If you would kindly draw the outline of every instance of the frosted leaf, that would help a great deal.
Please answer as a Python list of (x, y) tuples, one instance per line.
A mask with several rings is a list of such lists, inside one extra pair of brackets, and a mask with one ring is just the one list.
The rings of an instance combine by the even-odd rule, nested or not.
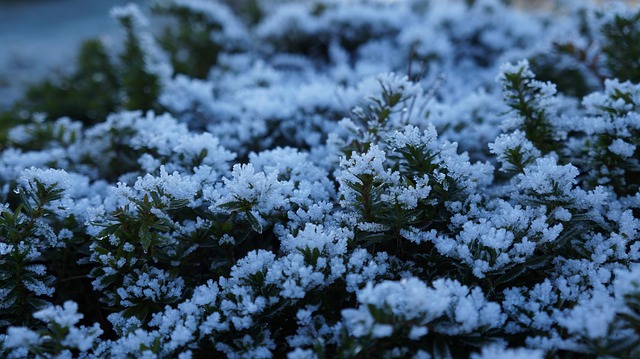
[(169, 195), (171, 199), (178, 200), (187, 200), (191, 203), (194, 203), (196, 193), (201, 190), (201, 186), (193, 177), (180, 175), (177, 171), (170, 174), (165, 170), (164, 166), (160, 166), (160, 174), (157, 178), (148, 174), (138, 179), (134, 185), (134, 189), (141, 192), (146, 193), (152, 192), (160, 189), (164, 194)]
[(383, 179), (388, 176), (383, 164), (386, 159), (386, 154), (378, 146), (374, 145), (364, 154), (353, 153), (350, 159), (345, 158), (341, 160), (341, 167), (346, 169), (340, 173), (342, 178), (346, 181), (360, 184), (363, 182), (357, 177), (360, 175), (373, 175), (379, 178)]
[[(496, 155), (502, 166), (500, 170), (507, 172), (517, 170), (521, 171), (523, 168), (515, 167), (519, 165), (526, 165), (534, 161), (541, 156), (540, 151), (528, 140), (523, 132), (517, 130), (511, 133), (500, 135), (495, 141), (495, 142), (488, 145), (492, 153)], [(522, 159), (519, 163), (513, 163), (511, 158), (515, 155)]]
[(514, 64), (512, 63), (506, 63), (500, 66), (500, 72), (496, 79), (497, 82), (503, 82), (507, 80), (505, 74), (514, 74), (521, 73), (522, 78), (534, 78), (535, 74), (530, 70), (530, 66), (528, 60), (524, 59)]
[(54, 322), (63, 327), (71, 327), (78, 323), (83, 318), (83, 314), (77, 312), (78, 308), (77, 302), (67, 301), (61, 306), (51, 306), (33, 314), (34, 318), (47, 322)]
[(325, 229), (321, 226), (309, 224), (295, 236), (288, 234), (287, 237), (282, 239), (282, 247), (284, 251), (291, 252), (297, 249), (318, 249), (321, 253), (325, 252), (331, 257), (345, 255), (347, 248), (347, 237), (348, 233), (332, 230)]
[(20, 178), (21, 184), (26, 187), (35, 189), (35, 183), (37, 182), (41, 184), (46, 188), (56, 187), (64, 191), (70, 190), (71, 184), (69, 175), (66, 171), (49, 168), (50, 169), (41, 169), (32, 167), (23, 171), (22, 172)]
[(149, 22), (145, 15), (142, 12), (137, 5), (133, 3), (129, 3), (129, 4), (122, 6), (113, 7), (110, 13), (112, 17), (119, 20), (128, 18), (132, 20), (135, 26), (148, 26)]
[(372, 329), (372, 333), (371, 333), (374, 338), (382, 338), (391, 336), (393, 333), (393, 326), (386, 324), (375, 324)]
[(6, 336), (4, 339), (4, 345), (8, 348), (16, 348), (23, 347), (27, 348), (38, 344), (43, 340), (38, 333), (27, 328), (23, 327), (8, 327)]
[(222, 3), (199, 0), (171, 0), (172, 3), (178, 6), (183, 7), (206, 17), (207, 21), (220, 27), (222, 32), (221, 34), (215, 34), (214, 39), (220, 41), (236, 42), (241, 41), (247, 36), (246, 32), (246, 28), (237, 18), (229, 7)]
[(414, 340), (420, 340), (420, 338), (428, 334), (429, 331), (427, 326), (415, 326), (413, 327), (412, 327), (409, 333), (409, 339)]
[[(55, 291), (55, 287), (52, 287), (46, 284), (42, 281), (37, 279), (26, 279), (23, 283), (28, 290), (36, 295), (42, 296), (46, 296), (51, 297)], [(38, 313), (40, 312), (36, 312), (36, 314)]]
[(492, 345), (481, 348), (483, 349), (480, 354), (475, 353), (471, 355), (471, 359), (544, 359), (544, 352), (541, 350), (535, 350), (524, 348), (505, 348), (498, 345)]
[(275, 256), (273, 253), (263, 250), (249, 252), (244, 258), (243, 258), (237, 262), (237, 264), (232, 267), (230, 277), (239, 279), (246, 277), (251, 274), (265, 270), (273, 263)]
[(231, 179), (224, 178), (225, 188), (225, 194), (216, 201), (215, 205), (209, 206), (210, 210), (217, 212), (224, 208), (239, 206), (239, 209), (250, 209), (251, 213), (262, 226), (266, 225), (266, 221), (263, 216), (268, 215), (279, 209), (286, 208), (289, 203), (288, 195), (291, 195), (293, 184), (289, 182), (278, 181), (278, 171), (267, 173), (261, 172), (257, 172), (252, 164), (241, 165), (237, 164), (233, 168), (231, 175)]
[(85, 327), (83, 326), (79, 328), (73, 327), (69, 328), (69, 332), (61, 343), (61, 344), (72, 348), (76, 348), (83, 352), (87, 351), (93, 347), (94, 343), (97, 339), (103, 332), (98, 323), (96, 323), (91, 327)]
[(389, 137), (388, 142), (393, 148), (400, 149), (407, 147), (414, 147), (418, 148), (430, 146), (437, 138), (437, 133), (433, 124), (429, 124), (427, 128), (421, 132), (416, 126), (407, 126), (401, 131), (394, 131)]
[[(396, 321), (410, 321), (413, 323), (426, 324), (441, 318), (445, 318), (431, 325), (434, 331), (451, 335), (468, 332), (484, 326), (495, 327), (501, 326), (505, 319), (504, 314), (501, 313), (500, 306), (495, 303), (486, 302), (482, 293), (478, 288), (471, 291), (466, 287), (454, 281), (446, 280), (438, 280), (433, 283), (433, 287), (429, 287), (414, 277), (397, 282), (386, 281), (374, 286), (370, 283), (358, 292), (358, 302), (364, 304), (357, 309), (346, 309), (342, 311), (344, 321), (351, 334), (357, 337), (368, 335), (390, 335), (389, 327), (376, 323), (368, 308), (374, 306), (393, 315)], [(417, 329), (412, 338), (425, 334), (424, 330)]]
[(619, 304), (605, 293), (595, 292), (591, 298), (583, 300), (570, 310), (566, 310), (562, 315), (557, 316), (558, 324), (565, 328), (571, 333), (579, 334), (591, 339), (602, 338), (606, 337), (615, 317)]
[(636, 146), (629, 143), (621, 139), (615, 139), (612, 144), (607, 147), (612, 152), (623, 157), (632, 157), (636, 149)]
[(536, 160), (535, 164), (526, 168), (523, 174), (518, 175), (518, 187), (522, 189), (530, 191), (538, 195), (550, 195), (561, 196), (569, 194), (575, 183), (579, 172), (577, 168), (570, 164), (562, 165), (558, 165), (555, 159), (551, 157), (544, 157)]
[(14, 246), (3, 242), (0, 242), (0, 256), (4, 256), (6, 255), (14, 250)]
[(300, 348), (296, 348), (295, 350), (287, 354), (287, 358), (290, 359), (316, 359), (318, 358), (316, 354), (310, 349), (304, 350)]
[(122, 286), (116, 290), (120, 301), (120, 305), (127, 307), (132, 307), (142, 301), (149, 301), (154, 303), (171, 302), (176, 299), (181, 298), (184, 287), (184, 280), (180, 277), (174, 277), (165, 271), (157, 268), (150, 268), (146, 273), (136, 269), (129, 275), (124, 278)]

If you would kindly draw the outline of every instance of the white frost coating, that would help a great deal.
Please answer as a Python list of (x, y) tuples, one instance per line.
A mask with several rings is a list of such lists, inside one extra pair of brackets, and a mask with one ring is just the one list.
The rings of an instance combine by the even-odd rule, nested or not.
[(169, 4), (185, 8), (205, 16), (209, 22), (220, 26), (222, 30), (220, 34), (212, 34), (215, 40), (224, 43), (224, 41), (235, 42), (245, 41), (248, 35), (245, 26), (239, 21), (231, 10), (224, 4), (216, 2), (199, 0), (171, 0)]
[(170, 301), (181, 297), (184, 286), (184, 280), (180, 277), (175, 278), (165, 271), (156, 268), (152, 268), (147, 272), (143, 273), (138, 270), (134, 270), (135, 276), (127, 276), (123, 282), (123, 286), (117, 289), (117, 292), (120, 300), (120, 304), (126, 307), (131, 307), (136, 305), (139, 301), (148, 300), (156, 303), (160, 303), (164, 301)]
[(24, 285), (28, 290), (32, 292), (36, 295), (46, 296), (51, 297), (55, 291), (55, 287), (51, 287), (38, 279), (34, 280), (24, 281)]
[(65, 338), (61, 343), (67, 347), (76, 348), (83, 352), (87, 351), (92, 348), (94, 343), (97, 339), (103, 332), (100, 328), (99, 323), (95, 323), (92, 327), (87, 328), (83, 327), (79, 328), (73, 327), (69, 328), (69, 332)]
[(251, 274), (264, 270), (270, 266), (273, 262), (275, 258), (274, 254), (267, 251), (262, 250), (258, 251), (253, 251), (249, 253), (246, 257), (239, 261), (236, 265), (232, 267), (230, 277), (233, 278), (238, 279), (246, 277)]
[(42, 340), (39, 334), (27, 328), (23, 327), (9, 327), (6, 336), (4, 340), (4, 345), (8, 348), (28, 347), (39, 344)]
[(614, 140), (612, 144), (607, 147), (612, 152), (623, 157), (632, 157), (636, 149), (636, 146), (618, 138), (618, 139)]
[(285, 238), (282, 239), (282, 247), (285, 252), (291, 252), (297, 249), (317, 249), (321, 252), (325, 252), (331, 257), (339, 256), (345, 254), (347, 250), (347, 233), (340, 231), (333, 231), (324, 229), (320, 226), (308, 224), (303, 230), (299, 231), (296, 237), (290, 234)]
[(84, 316), (77, 312), (79, 306), (74, 302), (68, 301), (64, 303), (62, 307), (58, 306), (52, 306), (34, 313), (34, 318), (49, 322), (54, 322), (63, 327), (71, 327), (78, 323)]
[(137, 5), (133, 3), (128, 4), (123, 6), (118, 6), (113, 8), (110, 13), (112, 17), (119, 20), (128, 18), (132, 20), (135, 26), (141, 27), (144, 26), (148, 26), (149, 22), (145, 15), (142, 12)]
[(524, 348), (504, 348), (497, 345), (483, 347), (481, 353), (475, 353), (471, 355), (471, 359), (540, 359), (544, 358), (544, 352), (540, 350), (535, 350)]
[(31, 188), (35, 189), (36, 182), (40, 183), (47, 189), (54, 187), (54, 186), (64, 191), (68, 190), (72, 184), (69, 175), (65, 170), (50, 169), (43, 169), (32, 167), (31, 168), (23, 170), (20, 177), (21, 184), (27, 188)]
[(296, 348), (295, 350), (287, 354), (287, 358), (290, 359), (316, 359), (318, 358), (316, 354), (310, 349), (304, 350), (300, 348)]
[(565, 312), (557, 317), (558, 324), (565, 328), (571, 333), (579, 334), (591, 339), (602, 338), (606, 336), (613, 322), (620, 304), (605, 293), (597, 292), (590, 298), (582, 301), (572, 309)]
[(531, 71), (529, 63), (527, 59), (519, 60), (516, 64), (510, 63), (506, 63), (500, 66), (500, 72), (496, 78), (496, 81), (502, 83), (506, 81), (506, 74), (520, 74), (524, 78), (534, 78), (535, 74)]
[(192, 177), (180, 175), (177, 171), (171, 174), (167, 173), (163, 165), (160, 168), (160, 177), (155, 177), (148, 174), (144, 177), (137, 180), (134, 186), (134, 189), (141, 192), (151, 192), (159, 189), (163, 191), (163, 194), (169, 195), (171, 199), (186, 200), (193, 202), (196, 194), (201, 189), (201, 185)]
[(383, 165), (386, 159), (386, 154), (377, 146), (372, 146), (369, 151), (363, 154), (353, 153), (350, 159), (345, 158), (341, 160), (341, 166), (347, 169), (341, 173), (341, 177), (346, 181), (356, 184), (362, 184), (362, 180), (358, 178), (358, 176), (365, 175), (371, 175), (384, 180), (385, 179), (391, 177), (391, 172), (386, 170)]
[[(501, 135), (492, 143), (488, 145), (492, 153), (496, 155), (498, 160), (502, 165), (501, 170), (505, 171), (522, 170), (514, 166), (520, 164), (525, 165), (533, 161), (541, 156), (540, 152), (526, 137), (522, 131), (517, 130), (511, 133)], [(509, 158), (514, 154), (520, 155), (522, 158), (522, 163), (512, 163)]]
[[(12, 327), (8, 328), (5, 343), (6, 347), (11, 348), (19, 348), (30, 349), (39, 347), (41, 345), (51, 345), (45, 343), (51, 340), (60, 340), (59, 344), (63, 346), (63, 356), (65, 352), (69, 353), (69, 349), (75, 349), (85, 352), (92, 348), (94, 343), (103, 332), (97, 322), (91, 327), (76, 327), (76, 325), (84, 315), (77, 313), (77, 303), (68, 301), (61, 306), (52, 306), (39, 311), (33, 314), (34, 318), (39, 319), (45, 322), (51, 331), (51, 325), (55, 323), (56, 327), (59, 328), (53, 339), (51, 333), (35, 332), (23, 327)], [(66, 333), (63, 337), (59, 337), (61, 333)]]
[[(416, 278), (411, 278), (397, 282), (386, 281), (374, 286), (370, 283), (364, 288), (358, 292), (358, 302), (364, 304), (358, 309), (346, 309), (342, 311), (344, 323), (352, 335), (359, 337), (371, 335), (390, 335), (388, 327), (378, 327), (367, 306), (372, 305), (381, 309), (389, 309), (397, 320), (416, 322), (422, 324), (427, 324), (439, 318), (445, 318), (440, 323), (430, 325), (434, 331), (452, 335), (468, 332), (482, 326), (493, 327), (500, 327), (506, 318), (496, 303), (487, 302), (479, 289), (470, 290), (454, 281), (446, 280), (438, 280), (434, 282), (432, 288)], [(419, 335), (418, 331), (412, 337)]]
[(397, 149), (402, 149), (408, 147), (417, 147), (415, 148), (429, 147), (437, 138), (437, 133), (433, 124), (429, 124), (426, 130), (421, 133), (420, 129), (415, 126), (407, 126), (401, 131), (394, 131), (389, 137), (389, 144)]
[[(0, 197), (9, 202), (0, 208), (5, 219), (17, 212), (12, 188), (33, 189), (35, 181), (64, 188), (65, 198), (52, 204), (24, 238), (0, 244), (0, 259), (24, 254), (26, 274), (46, 278), (48, 265), (41, 263), (60, 247), (86, 240), (91, 254), (79, 264), (93, 266), (94, 291), (115, 312), (107, 317), (120, 339), (98, 340), (99, 327), (79, 328), (77, 308), (67, 304), (35, 313), (48, 323), (64, 322), (70, 335), (60, 339), (63, 357), (87, 350), (86, 356), (123, 358), (190, 357), (204, 344), (229, 357), (274, 357), (288, 351), (291, 358), (315, 358), (312, 348), (319, 343), (330, 352), (341, 350), (345, 333), (356, 343), (400, 343), (380, 355), (423, 358), (435, 356), (428, 344), (437, 336), (446, 336), (458, 346), (460, 336), (499, 341), (498, 345), (479, 344), (471, 358), (538, 358), (557, 351), (591, 354), (594, 341), (603, 350), (639, 340), (629, 327), (630, 297), (639, 293), (637, 262), (640, 258), (636, 155), (638, 145), (640, 86), (606, 79), (603, 90), (580, 100), (564, 92), (567, 87), (536, 81), (534, 71), (543, 79), (548, 65), (594, 77), (573, 61), (550, 58), (548, 34), (564, 31), (562, 39), (593, 61), (606, 40), (594, 30), (587, 35), (574, 32), (580, 20), (524, 14), (493, 0), (442, 2), (369, 0), (294, 2), (275, 6), (279, 1), (259, 2), (265, 17), (253, 27), (246, 26), (226, 7), (213, 0), (169, 0), (161, 5), (180, 7), (222, 27), (203, 35), (220, 47), (206, 79), (193, 79), (169, 69), (165, 55), (139, 27), (145, 22), (135, 5), (113, 10), (115, 18), (131, 18), (145, 54), (145, 70), (161, 76), (160, 105), (165, 113), (119, 112), (94, 125), (62, 119), (52, 122), (38, 115), (35, 122), (12, 129), (0, 157)], [(507, 73), (522, 72), (536, 109), (544, 110), (560, 149), (544, 154), (524, 132), (525, 117), (511, 114), (500, 127), (509, 106), (496, 80), (504, 82)], [(50, 334), (16, 326), (0, 339), (15, 359), (52, 340)], [(136, 203), (160, 191), (162, 204), (187, 201), (188, 208), (153, 210), (143, 219)], [(29, 293), (47, 300), (55, 291), (45, 279), (23, 283)], [(611, 13), (599, 18), (587, 7), (584, 22), (589, 25), (613, 18)], [(1, 308), (12, 308), (11, 289), (0, 289)], [(147, 318), (126, 317), (137, 306), (150, 308)], [(266, 329), (274, 322), (287, 324), (286, 335)], [(523, 339), (527, 349), (510, 347), (511, 334)], [(16, 214), (19, 226), (31, 223), (26, 211)], [(153, 232), (154, 244), (149, 245), (137, 230)], [(357, 300), (352, 309), (333, 298)], [(15, 233), (8, 218), (2, 232)], [(362, 203), (366, 196), (370, 212), (365, 216)], [(496, 162), (503, 172), (492, 177)], [(585, 78), (587, 87), (600, 84)], [(503, 298), (499, 304), (486, 298)]]
[(539, 195), (556, 195), (569, 193), (575, 184), (579, 172), (577, 168), (570, 164), (562, 165), (558, 165), (556, 159), (550, 157), (538, 158), (534, 165), (526, 168), (523, 174), (518, 175), (519, 182), (518, 185), (521, 189), (530, 191)]

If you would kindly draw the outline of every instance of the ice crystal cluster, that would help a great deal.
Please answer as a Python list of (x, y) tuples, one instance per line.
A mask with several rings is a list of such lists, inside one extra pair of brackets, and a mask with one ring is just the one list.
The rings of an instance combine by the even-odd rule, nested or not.
[(64, 88), (47, 85), (34, 89), (10, 116), (14, 122), (0, 142), (0, 356), (7, 358), (463, 358), (639, 358), (640, 350), (640, 11), (629, 7), (566, 2), (553, 11), (528, 11), (497, 1), (360, 0), (264, 1), (168, 0), (155, 3), (151, 21), (134, 5), (114, 9), (111, 14), (124, 27), (122, 45), (109, 48), (97, 41), (87, 43)]

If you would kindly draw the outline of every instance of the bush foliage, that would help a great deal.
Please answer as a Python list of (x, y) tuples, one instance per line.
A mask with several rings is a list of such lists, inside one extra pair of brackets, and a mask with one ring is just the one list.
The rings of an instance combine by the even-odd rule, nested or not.
[(360, 0), (267, 1), (159, 0), (152, 10), (164, 19), (151, 32), (147, 19), (134, 4), (111, 11), (123, 28), (122, 46), (110, 49), (97, 40), (84, 44), (74, 74), (34, 86), (12, 112), (1, 115), (8, 125), (0, 141), (0, 356), (10, 358), (207, 358), (557, 358), (640, 358), (640, 116), (639, 11), (624, 6), (600, 8), (578, 2), (552, 13), (528, 13), (495, 0), (457, 2)]

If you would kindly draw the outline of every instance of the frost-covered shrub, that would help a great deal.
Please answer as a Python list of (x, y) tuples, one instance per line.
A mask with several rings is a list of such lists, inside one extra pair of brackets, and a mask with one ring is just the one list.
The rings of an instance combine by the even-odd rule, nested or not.
[(77, 351), (85, 353), (94, 346), (94, 342), (103, 332), (97, 323), (91, 327), (79, 326), (75, 326), (84, 316), (77, 312), (78, 308), (76, 303), (67, 300), (62, 307), (54, 306), (46, 308), (34, 313), (33, 317), (46, 323), (46, 329), (36, 332), (24, 327), (10, 327), (4, 339), (4, 346), (9, 350), (8, 357), (13, 358), (24, 357), (28, 355), (34, 355), (38, 357), (52, 357), (61, 358), (73, 356), (72, 351)]
[(113, 111), (125, 109), (149, 110), (159, 108), (156, 101), (163, 79), (171, 75), (171, 67), (162, 59), (166, 56), (159, 52), (155, 41), (147, 31), (148, 20), (136, 6), (126, 6), (116, 9), (111, 13), (112, 17), (119, 22), (124, 33), (124, 39), (121, 47), (112, 54), (101, 40), (89, 40), (84, 43), (78, 56), (76, 68), (69, 74), (30, 87), (24, 99), (17, 104), (13, 115), (19, 119), (38, 117), (38, 113), (48, 113), (54, 120), (63, 116), (69, 116), (84, 123), (93, 124), (101, 122)]
[(51, 272), (58, 270), (61, 263), (45, 263), (59, 260), (67, 251), (67, 244), (72, 245), (71, 240), (74, 236), (75, 225), (74, 215), (67, 210), (68, 206), (73, 203), (73, 199), (69, 196), (70, 188), (73, 184), (82, 185), (82, 179), (72, 178), (63, 170), (31, 168), (22, 170), (18, 186), (12, 193), (17, 204), (14, 208), (8, 204), (3, 205), (0, 222), (3, 240), (0, 266), (2, 285), (2, 307), (3, 314), (2, 327), (13, 324), (30, 323), (33, 310), (41, 309), (55, 293), (55, 285), (56, 279)]
[(155, 4), (154, 11), (160, 14), (166, 14), (174, 18), (177, 23), (172, 26), (166, 26), (160, 40), (160, 45), (166, 49), (170, 56), (172, 65), (176, 72), (199, 78), (206, 78), (212, 65), (216, 64), (218, 54), (223, 51), (241, 51), (246, 44), (248, 33), (244, 26), (231, 11), (228, 7), (217, 2), (198, 0), (174, 0), (170, 1), (160, 1)]
[(583, 96), (601, 87), (607, 78), (616, 78), (623, 82), (628, 80), (636, 82), (640, 79), (635, 61), (639, 50), (637, 45), (640, 35), (637, 24), (640, 17), (638, 9), (630, 9), (618, 3), (613, 3), (603, 8), (596, 8), (585, 2), (569, 2), (568, 8), (575, 14), (563, 28), (559, 29), (551, 47), (532, 55), (532, 60), (536, 73), (545, 79), (556, 83), (561, 91), (576, 96)]
[[(126, 33), (122, 48), (108, 49), (94, 42), (95, 63), (80, 63), (72, 96), (108, 81), (96, 102), (72, 111), (22, 102), (26, 115), (8, 113), (23, 122), (9, 129), (0, 156), (0, 356), (50, 358), (206, 358), (293, 358), (533, 358), (594, 357), (635, 358), (640, 356), (640, 156), (640, 91), (634, 59), (637, 11), (620, 6), (608, 12), (582, 3), (554, 13), (527, 13), (494, 0), (455, 2), (356, 0), (233, 2), (194, 0), (165, 0), (154, 7), (165, 18), (156, 38), (145, 28), (147, 20), (133, 4), (113, 11)], [(574, 80), (556, 83), (561, 72)]]

